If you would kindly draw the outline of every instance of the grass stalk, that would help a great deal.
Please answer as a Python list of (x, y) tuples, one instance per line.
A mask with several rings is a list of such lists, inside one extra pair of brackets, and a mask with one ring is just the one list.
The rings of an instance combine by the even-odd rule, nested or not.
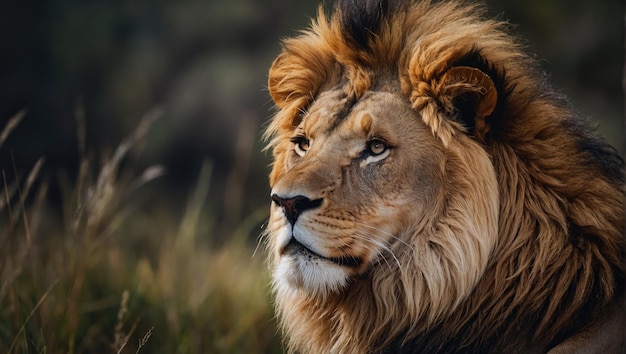
[(14, 338), (9, 348), (8, 353), (12, 352), (17, 342), (20, 337), (24, 332), (26, 326), (36, 312), (44, 302), (48, 296), (52, 291), (59, 283), (59, 278), (52, 283), (40, 298), (34, 307), (23, 322), (18, 332)]
[(4, 143), (8, 137), (11, 133), (19, 124), (23, 119), (26, 114), (27, 111), (25, 109), (20, 111), (11, 118), (9, 120), (3, 129), (0, 133), (0, 146), (1, 148)]

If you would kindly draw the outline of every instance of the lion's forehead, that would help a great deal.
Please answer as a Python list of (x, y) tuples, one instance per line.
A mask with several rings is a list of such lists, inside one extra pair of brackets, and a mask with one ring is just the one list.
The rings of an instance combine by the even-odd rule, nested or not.
[[(398, 94), (382, 91), (369, 91), (362, 97), (358, 99), (351, 98), (345, 94), (343, 90), (323, 91), (311, 105), (307, 111), (299, 128), (305, 134), (312, 138), (329, 137), (333, 136), (345, 140), (366, 140), (374, 134), (379, 134), (383, 132), (394, 137), (393, 131), (399, 121), (408, 119), (415, 113), (409, 109), (409, 103)], [(412, 121), (417, 122), (414, 118)]]

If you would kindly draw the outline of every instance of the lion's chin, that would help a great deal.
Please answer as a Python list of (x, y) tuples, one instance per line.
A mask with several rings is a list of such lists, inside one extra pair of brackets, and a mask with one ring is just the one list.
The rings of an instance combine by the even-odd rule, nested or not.
[(303, 291), (314, 297), (325, 297), (331, 294), (339, 292), (347, 286), (349, 278), (349, 274), (344, 267), (318, 255), (304, 248), (296, 248), (291, 252), (287, 252), (280, 256), (273, 273), (274, 286), (280, 291), (292, 291), (296, 290)]

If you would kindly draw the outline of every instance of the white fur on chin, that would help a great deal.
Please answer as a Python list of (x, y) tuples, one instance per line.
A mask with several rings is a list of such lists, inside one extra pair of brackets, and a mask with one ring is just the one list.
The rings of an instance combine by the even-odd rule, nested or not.
[(335, 293), (346, 287), (348, 283), (348, 275), (342, 267), (327, 260), (295, 254), (281, 256), (277, 264), (273, 273), (273, 280), (275, 288), (280, 292), (285, 291), (301, 290), (314, 297), (324, 298), (333, 293)]

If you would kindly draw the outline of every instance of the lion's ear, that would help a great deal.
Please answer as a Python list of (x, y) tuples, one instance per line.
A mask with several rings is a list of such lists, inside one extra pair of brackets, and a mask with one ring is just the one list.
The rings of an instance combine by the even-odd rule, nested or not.
[(468, 127), (475, 138), (482, 141), (489, 130), (489, 124), (486, 119), (495, 110), (498, 98), (498, 94), (493, 81), (489, 76), (479, 69), (467, 66), (457, 66), (450, 69), (443, 75), (441, 81), (445, 95), (451, 98), (452, 104), (463, 124)]
[(285, 80), (287, 77), (288, 73), (286, 69), (288, 58), (287, 54), (282, 53), (273, 62), (269, 72), (268, 81), (268, 87), (270, 95), (277, 106), (282, 109), (286, 105), (288, 96), (290, 95), (289, 87), (285, 87)]
[(332, 58), (328, 53), (318, 48), (309, 48), (307, 41), (304, 46), (298, 42), (287, 45), (285, 49), (274, 61), (269, 71), (268, 84), (269, 93), (277, 106), (282, 109), (294, 103), (301, 108), (309, 102), (328, 78), (328, 71), (332, 66), (331, 62)]

